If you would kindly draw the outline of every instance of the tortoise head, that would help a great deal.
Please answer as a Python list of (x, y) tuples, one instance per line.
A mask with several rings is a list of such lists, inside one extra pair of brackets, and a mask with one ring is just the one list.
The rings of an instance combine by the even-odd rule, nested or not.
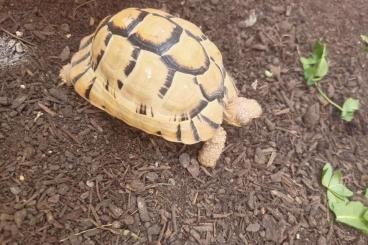
[(245, 125), (251, 121), (252, 119), (260, 117), (262, 113), (262, 109), (260, 105), (257, 101), (253, 99), (249, 99), (242, 97), (235, 97), (228, 101), (228, 102), (225, 106), (224, 118), (226, 122), (232, 125), (240, 127)]

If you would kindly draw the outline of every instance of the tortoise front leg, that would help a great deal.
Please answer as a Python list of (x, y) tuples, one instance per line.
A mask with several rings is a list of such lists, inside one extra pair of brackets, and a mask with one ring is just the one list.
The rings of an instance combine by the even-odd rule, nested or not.
[(204, 144), (198, 155), (198, 159), (201, 164), (206, 167), (210, 167), (214, 168), (215, 167), (217, 162), (221, 155), (225, 145), (226, 137), (226, 131), (221, 127), (219, 127), (213, 137), (204, 143)]

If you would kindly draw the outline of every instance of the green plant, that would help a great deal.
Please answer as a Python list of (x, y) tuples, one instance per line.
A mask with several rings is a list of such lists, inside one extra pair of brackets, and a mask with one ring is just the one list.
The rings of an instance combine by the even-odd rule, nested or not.
[(313, 53), (309, 58), (301, 57), (300, 60), (302, 64), (304, 72), (304, 77), (306, 80), (308, 86), (315, 86), (322, 97), (328, 102), (335, 107), (341, 111), (341, 118), (344, 120), (349, 122), (353, 120), (354, 114), (359, 108), (359, 101), (355, 99), (349, 98), (345, 100), (345, 101), (342, 107), (330, 99), (324, 92), (321, 87), (319, 82), (326, 76), (329, 70), (328, 63), (326, 58), (327, 54), (326, 44), (323, 44), (319, 42), (315, 42)]
[(272, 78), (273, 77), (273, 73), (270, 71), (269, 70), (265, 70), (264, 72), (266, 77), (268, 78)]
[(334, 172), (332, 166), (327, 162), (323, 168), (322, 175), (322, 185), (327, 188), (327, 194), (328, 204), (330, 209), (335, 215), (338, 222), (346, 224), (359, 230), (368, 235), (368, 207), (364, 206), (360, 201), (350, 201), (350, 198), (355, 194), (345, 186), (342, 181), (342, 173), (338, 170)]
[(363, 43), (365, 46), (365, 51), (367, 51), (368, 53), (368, 35), (361, 35), (361, 39)]

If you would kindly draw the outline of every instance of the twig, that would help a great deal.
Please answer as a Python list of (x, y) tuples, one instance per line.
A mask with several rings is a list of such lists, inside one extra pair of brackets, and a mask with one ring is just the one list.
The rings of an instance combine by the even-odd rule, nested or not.
[(38, 102), (38, 106), (47, 113), (53, 117), (57, 115), (57, 113), (53, 111), (46, 106), (44, 105), (40, 102)]
[(133, 239), (138, 240), (139, 240), (139, 236), (136, 234), (128, 230), (117, 230), (109, 228), (106, 228), (112, 226), (112, 224), (98, 225), (95, 221), (91, 220), (90, 221), (97, 227), (89, 229), (88, 229), (71, 235), (65, 238), (60, 240), (60, 242), (63, 242), (69, 239), (70, 237), (75, 236), (81, 235), (87, 232), (99, 229), (109, 231), (112, 233), (117, 235), (126, 236), (130, 235)]
[(87, 1), (83, 3), (80, 4), (73, 9), (73, 16), (72, 16), (74, 20), (76, 13), (76, 11), (80, 8), (93, 2), (95, 2), (95, 0), (90, 0), (88, 1)]
[(18, 40), (31, 46), (37, 46), (31, 42), (17, 36), (8, 31), (2, 27), (1, 26), (0, 30), (4, 32), (10, 36)]
[(142, 167), (136, 170), (139, 171), (151, 171), (158, 170), (156, 171), (165, 170), (170, 170), (171, 168), (170, 166), (166, 166), (156, 167), (153, 166), (149, 167)]
[(98, 198), (101, 203), (102, 201), (102, 200), (99, 189), (99, 183), (97, 179), (96, 180), (96, 193)]
[(66, 134), (73, 140), (78, 144), (81, 145), (81, 143), (79, 139), (74, 135), (64, 128), (61, 127), (60, 129)]
[(63, 242), (69, 239), (70, 237), (75, 236), (81, 235), (87, 232), (92, 231), (98, 229), (102, 229), (106, 227), (112, 226), (112, 224), (105, 224), (107, 225), (102, 225), (97, 227), (85, 230), (71, 235), (65, 238), (60, 240), (60, 242)]
[(176, 214), (176, 205), (172, 205), (171, 210), (172, 221), (173, 225), (174, 233), (175, 235), (178, 231), (177, 223)]
[(167, 224), (167, 220), (163, 225), (159, 235), (159, 237), (156, 244), (161, 244), (161, 241), (163, 237)]
[(318, 82), (316, 82), (316, 87), (320, 95), (327, 101), (341, 111), (343, 111), (343, 108), (339, 105), (337, 104), (328, 97), (322, 90)]

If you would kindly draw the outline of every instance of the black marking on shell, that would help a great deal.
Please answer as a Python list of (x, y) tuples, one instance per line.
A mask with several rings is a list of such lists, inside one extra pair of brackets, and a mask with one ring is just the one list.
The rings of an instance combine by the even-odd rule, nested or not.
[(88, 67), (87, 69), (75, 77), (74, 76), (74, 80), (73, 78), (71, 82), (74, 86), (76, 82), (80, 80), (80, 78), (86, 74), (89, 69)]
[(98, 55), (97, 56), (95, 64), (94, 63), (93, 68), (95, 71), (98, 67), (102, 58), (104, 55), (108, 45), (111, 39), (112, 35), (110, 32), (106, 37), (104, 41), (105, 45), (105, 49), (101, 49)]
[(156, 134), (160, 136), (162, 135), (162, 132), (161, 131), (157, 131)]
[(91, 35), (86, 41), (83, 45), (80, 46), (79, 50), (81, 50), (85, 48), (91, 44), (93, 40), (94, 36)]
[(180, 116), (179, 121), (180, 122), (189, 120), (189, 118), (187, 114), (185, 113), (184, 113)]
[(178, 124), (176, 134), (176, 138), (178, 142), (181, 142), (181, 126), (182, 125)]
[(124, 37), (128, 37), (128, 33), (127, 32), (124, 28), (117, 26), (112, 22), (110, 22), (106, 25), (108, 26), (108, 30), (114, 35), (118, 35)]
[(131, 60), (127, 66), (125, 67), (124, 72), (126, 76), (129, 76), (130, 74), (133, 70), (136, 64), (136, 61)]
[(208, 39), (206, 35), (203, 34), (201, 37), (202, 40), (204, 41)]
[(89, 83), (88, 87), (85, 91), (85, 98), (89, 100), (90, 96), (90, 93), (96, 79), (96, 77), (95, 77), (90, 81), (90, 85)]
[(109, 22), (112, 16), (110, 15), (106, 17), (99, 23), (99, 24), (95, 31), (95, 33), (93, 37), (94, 38), (101, 29), (102, 28)]
[(104, 50), (101, 50), (99, 54), (97, 55), (96, 60), (97, 61), (93, 62), (93, 66), (92, 67), (95, 72), (101, 60), (104, 53)]
[(223, 66), (221, 68), (214, 59), (213, 57), (210, 57), (211, 61), (214, 63), (221, 73), (223, 81), (222, 79), (222, 81), (223, 83), (226, 76), (226, 72)]
[(208, 101), (212, 101), (216, 99), (219, 99), (217, 100), (224, 98), (224, 74), (226, 74), (226, 71), (225, 73), (223, 68), (222, 70), (221, 68), (215, 61), (211, 56), (211, 60), (219, 70), (221, 73), (221, 77), (222, 75), (220, 87), (212, 94), (211, 95), (207, 93), (207, 92), (202, 85), (203, 84), (199, 84), (200, 89), (202, 94)]
[(105, 88), (108, 92), (109, 90), (109, 80), (106, 80)]
[(208, 104), (208, 102), (203, 100), (201, 100), (199, 104), (199, 105), (192, 109), (190, 113), (189, 114), (190, 118), (193, 118), (197, 116)]
[(212, 94), (211, 95), (207, 94), (206, 90), (205, 90), (201, 84), (199, 84), (200, 89), (202, 94), (208, 102), (209, 101), (214, 101), (216, 99), (222, 99), (224, 96), (224, 87), (222, 86), (216, 91)]
[(197, 77), (194, 77), (193, 80), (193, 82), (197, 85), (199, 85)]
[(151, 117), (154, 117), (154, 114), (152, 106), (151, 107), (150, 111), (151, 113)]
[(169, 88), (171, 87), (175, 73), (175, 70), (169, 69), (168, 72), (167, 77), (166, 77), (164, 85), (160, 88), (159, 93), (159, 97), (162, 98), (165, 96)]
[(121, 90), (124, 84), (123, 83), (121, 80), (117, 80), (117, 84), (119, 89)]
[(90, 52), (88, 52), (79, 59), (71, 63), (73, 64), (70, 65), (75, 66), (81, 63), (86, 60), (90, 57)]
[(139, 110), (137, 110), (137, 113), (144, 115), (146, 115), (147, 114), (146, 105), (141, 104), (139, 108)]
[(136, 19), (129, 24), (126, 28), (126, 30), (128, 34), (129, 35), (132, 30), (141, 22), (143, 21), (143, 19), (150, 13), (143, 11), (141, 11), (141, 12)]
[(144, 11), (142, 11), (135, 20), (132, 21), (126, 28), (115, 25), (112, 21), (107, 24), (108, 28), (108, 29), (112, 34), (121, 36), (126, 37), (128, 37), (129, 36), (131, 31), (141, 22), (142, 22), (144, 18), (148, 15), (148, 13)]
[(194, 39), (199, 42), (203, 41), (202, 40), (202, 38), (193, 34), (193, 33), (188, 30), (185, 30), (186, 34)]
[(106, 109), (106, 106), (105, 105), (101, 105), (102, 108), (105, 109)]
[(210, 61), (206, 52), (204, 50), (205, 60), (206, 58), (205, 62), (204, 66), (203, 66), (199, 68), (192, 68), (183, 66), (177, 63), (175, 59), (170, 55), (165, 55), (161, 57), (161, 58), (165, 64), (171, 68), (180, 72), (189, 74), (194, 75), (200, 75), (204, 73), (208, 70), (210, 63)]
[(108, 44), (112, 36), (112, 33), (108, 33), (107, 36), (106, 35), (104, 42), (106, 47), (107, 45), (108, 47)]
[(220, 125), (212, 121), (212, 120), (205, 116), (201, 114), (197, 117), (203, 119), (211, 128), (216, 129), (220, 126)]
[(198, 131), (192, 119), (190, 122), (190, 125), (192, 130), (193, 136), (196, 142), (197, 140), (197, 142), (201, 140), (200, 139), (198, 132)]
[(146, 40), (141, 37), (140, 37), (139, 33), (134, 33), (128, 37), (128, 40), (134, 45), (140, 47), (140, 48), (148, 51), (153, 52), (159, 55), (161, 55), (171, 48), (174, 45), (179, 42), (181, 34), (182, 34), (183, 30), (180, 26), (176, 25), (170, 37), (164, 42), (158, 45), (154, 43), (150, 42), (150, 40)]
[[(228, 101), (230, 99), (229, 96), (229, 92), (227, 87), (225, 87), (224, 90), (224, 98)], [(224, 105), (224, 100), (223, 103)]]
[(135, 47), (132, 53), (131, 57), (135, 60), (137, 60), (138, 57), (140, 53), (141, 49), (137, 47)]
[(149, 13), (152, 15), (164, 18), (171, 21), (172, 20), (169, 20), (175, 16), (169, 15), (171, 14), (165, 13), (168, 15), (161, 15), (157, 13)]

